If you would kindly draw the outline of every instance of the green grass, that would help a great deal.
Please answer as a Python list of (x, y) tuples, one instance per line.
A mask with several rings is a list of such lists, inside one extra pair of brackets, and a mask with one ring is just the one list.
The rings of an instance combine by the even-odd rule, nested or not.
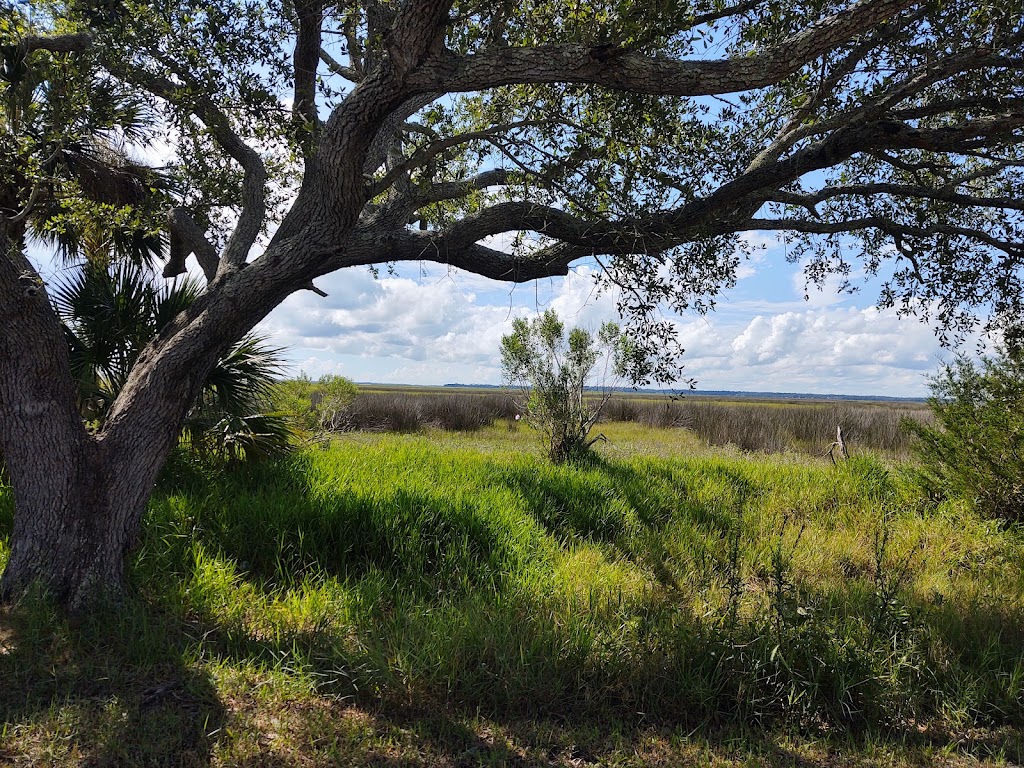
[[(1020, 760), (1024, 705), (1024, 540), (1018, 530), (980, 519), (965, 503), (927, 504), (898, 466), (863, 456), (837, 467), (791, 454), (751, 457), (735, 450), (704, 450), (685, 432), (609, 424), (599, 457), (583, 466), (553, 467), (540, 457), (531, 434), (502, 427), (467, 435), (351, 435), (322, 450), (226, 475), (202, 471), (176, 456), (149, 509), (132, 576), (137, 595), (123, 609), (70, 628), (35, 600), (0, 615), (0, 761), (244, 765), (249, 763), (407, 765), (553, 765), (970, 764)], [(12, 517), (8, 494), (0, 496), (0, 564)]]

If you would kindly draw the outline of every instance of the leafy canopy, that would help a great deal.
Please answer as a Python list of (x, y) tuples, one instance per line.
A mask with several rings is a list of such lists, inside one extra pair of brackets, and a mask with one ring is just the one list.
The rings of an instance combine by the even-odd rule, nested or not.
[[(751, 250), (750, 231), (779, 232), (812, 281), (860, 270), (883, 280), (880, 304), (923, 315), (952, 340), (983, 319), (1021, 311), (1024, 92), (1024, 22), (1018, 0), (862, 0), (858, 2), (670, 0), (480, 2), (476, 0), (213, 1), (57, 0), (32, 15), (8, 8), (3, 25), (5, 98), (64, 86), (71, 92), (62, 121), (23, 107), (4, 152), (20, 159), (20, 179), (8, 179), (6, 210), (19, 211), (53, 177), (45, 158), (69, 156), (83, 120), (108, 126), (126, 142), (148, 141), (131, 131), (129, 103), (157, 112), (171, 141), (164, 203), (172, 275), (195, 253), (216, 297), (250, 296), (223, 328), (250, 327), (289, 293), (338, 268), (430, 259), (501, 280), (521, 282), (566, 273), (573, 263), (591, 262), (618, 299), (626, 329), (655, 362), (627, 372), (636, 381), (673, 379), (680, 373), (673, 329), (662, 310), (705, 312), (736, 279), (736, 266)], [(84, 97), (86, 80), (118, 98)], [(495, 235), (512, 241), (511, 253), (491, 246)]]

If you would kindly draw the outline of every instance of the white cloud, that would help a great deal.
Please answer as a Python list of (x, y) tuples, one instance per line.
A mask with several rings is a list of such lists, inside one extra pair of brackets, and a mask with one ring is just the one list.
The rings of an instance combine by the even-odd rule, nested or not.
[(781, 241), (775, 233), (768, 234), (756, 232), (744, 232), (740, 236), (741, 246), (737, 250), (737, 254), (741, 259), (736, 271), (737, 280), (745, 280), (758, 274), (761, 266), (765, 264), (767, 255), (781, 246)]
[[(511, 329), (512, 320), (551, 307), (569, 324), (594, 329), (603, 321), (617, 318), (614, 294), (596, 292), (592, 267), (581, 267), (567, 277), (512, 287), (454, 270), (447, 272), (433, 266), (416, 278), (393, 276), (376, 279), (366, 271), (346, 270), (317, 281), (330, 295), (326, 300), (306, 291), (291, 297), (263, 324), (277, 342), (291, 348), (295, 366), (315, 375), (332, 371), (365, 381), (435, 384), (446, 383), (496, 383), (500, 382), (499, 339)], [(941, 349), (928, 327), (912, 319), (900, 319), (894, 311), (850, 306), (847, 296), (813, 301), (743, 302), (704, 317), (674, 318), (685, 353), (686, 375), (695, 377), (702, 389), (819, 392), (920, 396), (927, 392), (925, 376), (936, 368)]]
[(892, 310), (881, 311), (875, 308), (840, 308), (811, 306), (801, 311), (788, 310), (773, 314), (760, 314), (747, 322), (730, 327), (725, 323), (690, 347), (687, 363), (690, 374), (696, 376), (704, 388), (773, 391), (805, 391), (920, 396), (926, 391), (925, 375), (935, 369), (940, 353), (939, 345), (929, 327), (910, 319), (901, 318)]

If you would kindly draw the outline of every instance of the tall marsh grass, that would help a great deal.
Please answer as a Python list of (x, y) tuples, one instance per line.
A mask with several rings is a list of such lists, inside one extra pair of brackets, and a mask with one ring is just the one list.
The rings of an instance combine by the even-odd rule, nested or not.
[[(621, 395), (613, 397), (602, 410), (602, 422), (635, 423), (645, 427), (689, 429), (710, 446), (734, 445), (743, 450), (771, 453), (787, 450), (821, 454), (834, 439), (838, 425), (843, 428), (846, 441), (854, 448), (878, 450), (902, 456), (909, 453), (912, 438), (900, 425), (907, 418), (930, 423), (930, 411), (922, 404), (862, 404), (828, 403), (801, 404), (746, 401), (731, 403)], [(415, 432), (433, 428), (451, 431), (474, 431), (516, 418), (517, 408), (509, 393), (368, 391), (360, 393), (338, 423), (346, 429), (379, 432)]]
[[(1019, 734), (1024, 725), (1024, 540), (1019, 529), (981, 519), (967, 504), (925, 502), (900, 471), (867, 456), (834, 466), (790, 453), (756, 456), (731, 449), (700, 449), (685, 431), (608, 423), (608, 440), (589, 463), (552, 467), (529, 434), (497, 426), (470, 434), (435, 431), (422, 435), (349, 433), (328, 446), (260, 465), (209, 470), (184, 453), (174, 456), (149, 506), (131, 572), (132, 600), (73, 629), (32, 603), (0, 610), (0, 755), (27, 764), (266, 764), (453, 765), (581, 765), (576, 747), (613, 728), (619, 745), (586, 762), (646, 766), (649, 747), (664, 753), (663, 765), (735, 764), (736, 750), (749, 749), (753, 765), (777, 742), (756, 733), (804, 733), (827, 754), (837, 734), (865, 734), (848, 764), (933, 765), (930, 742), (910, 761), (875, 760), (872, 733), (916, 740), (938, 734)], [(739, 729), (751, 742), (723, 741), (707, 759), (676, 760), (672, 749)], [(536, 748), (524, 760), (499, 746), (512, 723), (526, 723)], [(10, 489), (0, 487), (0, 567), (12, 523)], [(1020, 742), (1008, 737), (1010, 753), (993, 746), (995, 765), (1021, 758)], [(986, 750), (984, 735), (971, 747), (956, 735), (951, 749)], [(647, 445), (667, 450), (662, 457), (633, 451)], [(769, 763), (791, 766), (787, 752)]]
[(930, 411), (924, 406), (881, 404), (876, 405), (761, 403), (746, 402), (731, 404), (685, 400), (631, 399), (619, 396), (609, 402), (602, 413), (604, 421), (635, 422), (648, 427), (679, 427), (689, 429), (710, 445), (735, 445), (744, 450), (766, 452), (797, 451), (820, 453), (835, 439), (837, 427), (843, 427), (845, 439), (851, 446), (905, 455), (909, 452), (912, 438), (900, 425), (907, 418), (930, 423)]
[(453, 431), (474, 431), (492, 425), (500, 419), (513, 419), (518, 411), (511, 397), (506, 394), (437, 393), (363, 392), (356, 396), (340, 423), (346, 428), (374, 432), (413, 432), (431, 428)]

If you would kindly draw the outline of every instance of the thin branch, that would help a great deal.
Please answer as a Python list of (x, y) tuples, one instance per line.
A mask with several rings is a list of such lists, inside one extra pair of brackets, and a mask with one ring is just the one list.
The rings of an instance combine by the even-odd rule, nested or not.
[(733, 6), (729, 6), (720, 10), (698, 15), (688, 22), (688, 28), (692, 29), (696, 27), (705, 25), (729, 17), (742, 14), (752, 10), (763, 3), (765, 0), (746, 0)]
[(354, 68), (344, 65), (339, 62), (325, 50), (321, 48), (319, 55), (320, 60), (323, 61), (330, 71), (342, 77), (351, 82), (356, 83), (361, 81), (363, 74)]
[(164, 77), (136, 69), (119, 72), (126, 80), (171, 103), (184, 102), (184, 106), (205, 124), (215, 140), (227, 154), (241, 166), (244, 172), (241, 200), (241, 214), (221, 257), (225, 265), (232, 266), (244, 263), (251, 247), (258, 237), (266, 216), (266, 192), (267, 170), (258, 152), (246, 144), (231, 127), (229, 118), (200, 87), (177, 68), (174, 73), (188, 84), (183, 88)]
[(787, 192), (776, 192), (769, 196), (769, 201), (798, 205), (813, 211), (818, 203), (837, 197), (887, 195), (937, 200), (962, 206), (996, 208), (1024, 211), (1024, 200), (1010, 197), (988, 197), (968, 195), (954, 191), (956, 181), (941, 188), (936, 188), (914, 185), (887, 183), (858, 184), (824, 188), (812, 193), (802, 194)]
[(968, 238), (1001, 251), (1012, 257), (1019, 258), (1024, 257), (1024, 244), (1002, 240), (980, 230), (938, 223), (924, 226), (911, 226), (895, 222), (887, 218), (875, 216), (836, 222), (818, 222), (799, 219), (749, 219), (742, 230), (789, 231), (811, 234), (839, 234), (868, 229), (876, 229), (890, 235), (923, 239), (939, 235)]
[(448, 149), (474, 141), (484, 141), (502, 133), (520, 128), (540, 125), (540, 121), (519, 121), (491, 127), (487, 129), (459, 134), (432, 142), (418, 149), (403, 163), (390, 170), (379, 181), (375, 182), (370, 191), (371, 197), (375, 197), (385, 192), (401, 177), (416, 169), (424, 166)]

